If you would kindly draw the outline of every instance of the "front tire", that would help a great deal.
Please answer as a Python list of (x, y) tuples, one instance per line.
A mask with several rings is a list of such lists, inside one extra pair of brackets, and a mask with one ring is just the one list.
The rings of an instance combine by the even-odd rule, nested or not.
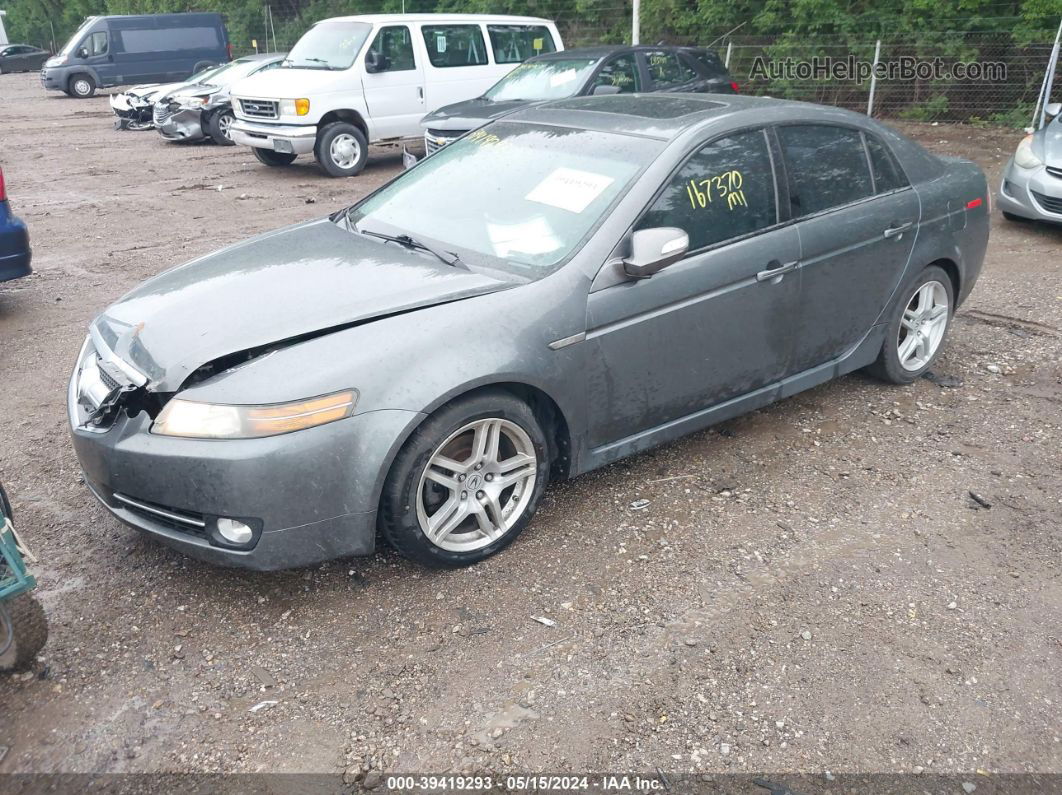
[(942, 347), (955, 306), (954, 287), (948, 274), (939, 266), (929, 266), (902, 290), (902, 297), (895, 307), (886, 331), (886, 338), (878, 358), (868, 369), (871, 374), (887, 382), (898, 384), (911, 384), (929, 369)]
[(223, 146), (233, 146), (234, 142), (230, 139), (229, 128), (235, 119), (232, 109), (225, 108), (211, 115), (207, 122), (207, 134), (213, 140), (215, 144)]
[(23, 594), (11, 599), (0, 603), (0, 649), (6, 648), (0, 655), (0, 671), (24, 670), (30, 667), (45, 644), (48, 636), (47, 618), (41, 605), (31, 594)]
[(297, 156), (292, 153), (284, 153), (258, 147), (253, 147), (255, 157), (262, 163), (271, 167), (280, 167), (287, 166), (294, 162)]
[(91, 97), (95, 94), (96, 88), (96, 84), (91, 75), (85, 74), (77, 74), (70, 78), (68, 93), (73, 97), (82, 99)]
[(389, 471), (381, 499), (380, 524), (384, 536), (402, 556), (431, 567), (462, 567), (481, 561), (505, 548), (529, 524), (550, 476), (550, 447), (540, 421), (529, 406), (504, 391), (491, 391), (453, 402), (426, 420), (408, 439)]
[(314, 150), (315, 158), (325, 172), (333, 177), (344, 177), (355, 176), (363, 170), (367, 161), (368, 151), (368, 142), (362, 131), (352, 124), (344, 122), (334, 122), (325, 126), (318, 134)]

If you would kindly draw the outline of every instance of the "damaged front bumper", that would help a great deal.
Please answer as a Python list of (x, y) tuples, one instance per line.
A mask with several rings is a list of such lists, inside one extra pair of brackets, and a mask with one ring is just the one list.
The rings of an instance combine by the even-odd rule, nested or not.
[(129, 92), (111, 95), (109, 100), (112, 111), (117, 118), (115, 126), (119, 129), (134, 129), (138, 130), (149, 129), (153, 126), (152, 117), (154, 103), (135, 94)]
[[(74, 448), (92, 493), (117, 519), (191, 556), (216, 564), (266, 570), (296, 567), (344, 556), (370, 554), (375, 548), (377, 502), (384, 474), (399, 440), (420, 415), (406, 411), (373, 411), (330, 424), (278, 436), (253, 439), (217, 440), (169, 437), (151, 433), (153, 410), (169, 397), (152, 394), (145, 377), (109, 350), (97, 332), (84, 345), (69, 386), (68, 403)], [(253, 539), (244, 546), (229, 545), (218, 533), (218, 519), (235, 519), (253, 528)]]
[(187, 108), (176, 103), (163, 101), (156, 104), (153, 113), (153, 121), (155, 127), (163, 138), (173, 141), (196, 141), (204, 139), (206, 135), (203, 118), (205, 112), (200, 108)]

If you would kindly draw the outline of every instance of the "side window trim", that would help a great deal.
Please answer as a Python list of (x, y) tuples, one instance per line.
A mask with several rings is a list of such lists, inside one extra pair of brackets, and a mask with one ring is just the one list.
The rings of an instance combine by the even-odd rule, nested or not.
[[(889, 147), (880, 137), (870, 132), (861, 129), (864, 147), (870, 167), (872, 180), (875, 190), (875, 196), (888, 196), (906, 190), (913, 189), (913, 185), (902, 164)], [(877, 189), (877, 178), (871, 157), (869, 144), (869, 140), (874, 140), (890, 160), (906, 184), (880, 193)]]
[(725, 138), (750, 132), (760, 132), (764, 138), (774, 178), (776, 214), (776, 220), (774, 224), (721, 240), (711, 244), (687, 251), (681, 262), (711, 251), (784, 227), (793, 221), (781, 221), (780, 214), (777, 162), (772, 151), (771, 140), (766, 126), (758, 125), (752, 125), (723, 132), (707, 141), (700, 142), (684, 153), (682, 159), (667, 176), (662, 184), (640, 211), (622, 239), (627, 239), (656, 202), (670, 186), (671, 182), (682, 169), (702, 150)]

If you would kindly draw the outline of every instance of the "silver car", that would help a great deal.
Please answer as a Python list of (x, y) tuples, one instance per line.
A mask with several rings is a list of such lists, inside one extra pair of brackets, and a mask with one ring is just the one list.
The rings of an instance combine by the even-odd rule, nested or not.
[(928, 370), (940, 350), (955, 309), (973, 290), (985, 254), (989, 227), (986, 178), (974, 163), (941, 158), (871, 119), (844, 110), (760, 98), (653, 94), (574, 98), (516, 112), (449, 145), (350, 208), (236, 244), (155, 277), (119, 300), (93, 322), (70, 381), (68, 400), (74, 446), (92, 493), (120, 520), (189, 554), (215, 562), (268, 570), (374, 551), (378, 532), (404, 555), (431, 566), (466, 566), (502, 549), (527, 526), (550, 480), (575, 476), (865, 367), (891, 383), (910, 383)]
[(1011, 220), (1028, 219), (1062, 223), (1062, 118), (1062, 103), (1054, 103), (1046, 105), (1045, 112), (1048, 120), (1038, 131), (1023, 138), (1004, 170), (997, 202), (1004, 216)]

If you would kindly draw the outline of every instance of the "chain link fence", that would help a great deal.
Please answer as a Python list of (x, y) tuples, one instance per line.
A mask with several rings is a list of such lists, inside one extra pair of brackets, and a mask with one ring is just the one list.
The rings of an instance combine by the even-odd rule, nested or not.
[[(675, 26), (667, 16), (642, 12), (642, 43), (712, 46), (725, 60), (743, 93), (772, 96), (840, 106), (886, 118), (920, 121), (944, 121), (1024, 127), (1030, 123), (1052, 47), (1049, 37), (1028, 42), (1013, 33), (1016, 17), (979, 18), (979, 26), (996, 32), (926, 31), (881, 36), (853, 34), (847, 36), (727, 35), (714, 30)], [(630, 42), (631, 32), (631, 0), (581, 0), (576, 5), (558, 0), (483, 0), (479, 12), (535, 15), (556, 20), (566, 48)], [(259, 51), (286, 51), (315, 19), (304, 17), (273, 17), (265, 5), (262, 15), (242, 28), (256, 34)], [(400, 13), (402, 0), (361, 0), (355, 10), (340, 2), (332, 13)], [(427, 0), (406, 0), (408, 13), (438, 9)], [(254, 51), (249, 41), (233, 41), (238, 54)], [(872, 79), (876, 63), (879, 77)]]

